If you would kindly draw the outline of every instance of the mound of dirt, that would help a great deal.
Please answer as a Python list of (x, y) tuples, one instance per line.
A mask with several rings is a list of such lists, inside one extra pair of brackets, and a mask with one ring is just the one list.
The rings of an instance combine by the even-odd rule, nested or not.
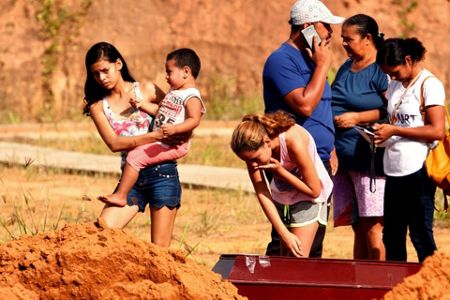
[(427, 258), (424, 262), (422, 267), (419, 272), (406, 278), (403, 282), (396, 286), (389, 292), (385, 295), (383, 299), (388, 300), (406, 300), (419, 299), (423, 300), (432, 299), (445, 299), (450, 300), (450, 255), (442, 252), (437, 252), (432, 256)]
[(238, 295), (236, 287), (205, 267), (198, 265), (185, 257), (185, 252), (164, 249), (136, 238), (120, 230), (109, 229), (96, 222), (79, 225), (68, 225), (58, 232), (41, 234), (34, 237), (26, 237), (0, 246), (0, 298), (9, 300), (18, 299), (246, 299)]

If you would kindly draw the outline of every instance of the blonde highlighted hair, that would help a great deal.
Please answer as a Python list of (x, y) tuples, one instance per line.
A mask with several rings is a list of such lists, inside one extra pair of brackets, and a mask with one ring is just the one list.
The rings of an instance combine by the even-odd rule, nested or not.
[(234, 153), (238, 154), (244, 151), (256, 151), (264, 144), (263, 137), (268, 136), (271, 140), (287, 130), (291, 127), (296, 124), (296, 122), (293, 116), (283, 111), (277, 111), (277, 112), (265, 114), (253, 114), (245, 115), (242, 120), (233, 132), (230, 145)]

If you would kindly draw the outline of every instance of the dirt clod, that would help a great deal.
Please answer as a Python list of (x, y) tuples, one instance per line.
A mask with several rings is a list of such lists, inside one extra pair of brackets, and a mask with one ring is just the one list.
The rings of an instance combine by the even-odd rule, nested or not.
[(148, 242), (140, 240), (121, 230), (110, 229), (104, 226), (98, 226), (101, 221), (78, 225), (69, 225), (60, 230), (50, 234), (43, 234), (32, 237), (27, 236), (0, 246), (0, 298), (9, 300), (20, 299), (246, 299), (238, 295), (236, 287), (208, 269), (193, 262), (181, 251), (160, 248)]
[(416, 299), (427, 300), (436, 299), (445, 300), (450, 300), (450, 255), (446, 253), (437, 252), (432, 256), (427, 258), (424, 262), (422, 267), (419, 272), (404, 279), (404, 281), (396, 286), (389, 292), (384, 297), (385, 300), (411, 300)]

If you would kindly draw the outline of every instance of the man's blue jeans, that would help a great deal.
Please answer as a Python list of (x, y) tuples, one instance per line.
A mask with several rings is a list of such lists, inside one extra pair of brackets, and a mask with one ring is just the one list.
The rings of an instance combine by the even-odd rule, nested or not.
[(386, 260), (395, 261), (407, 261), (406, 240), (407, 229), (409, 228), (410, 237), (418, 256), (420, 263), (428, 256), (432, 255), (436, 249), (437, 250), (433, 234), (434, 199), (436, 188), (432, 181), (427, 176), (425, 166), (422, 169), (412, 174), (400, 177), (387, 176), (386, 180), (384, 206), (384, 219), (383, 240), (386, 250)]

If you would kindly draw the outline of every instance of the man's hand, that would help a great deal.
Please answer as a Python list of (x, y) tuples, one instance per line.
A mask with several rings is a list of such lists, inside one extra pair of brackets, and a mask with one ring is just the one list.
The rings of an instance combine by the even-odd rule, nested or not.
[(333, 176), (336, 175), (338, 169), (339, 163), (337, 155), (336, 150), (334, 147), (332, 151), (330, 154), (330, 159), (331, 173)]
[(331, 46), (327, 41), (323, 41), (319, 44), (316, 36), (314, 36), (313, 39), (313, 47), (314, 51), (310, 50), (312, 49), (307, 48), (308, 53), (310, 57), (315, 63), (318, 66), (324, 66), (328, 71), (330, 67), (332, 62), (332, 53), (330, 47)]

